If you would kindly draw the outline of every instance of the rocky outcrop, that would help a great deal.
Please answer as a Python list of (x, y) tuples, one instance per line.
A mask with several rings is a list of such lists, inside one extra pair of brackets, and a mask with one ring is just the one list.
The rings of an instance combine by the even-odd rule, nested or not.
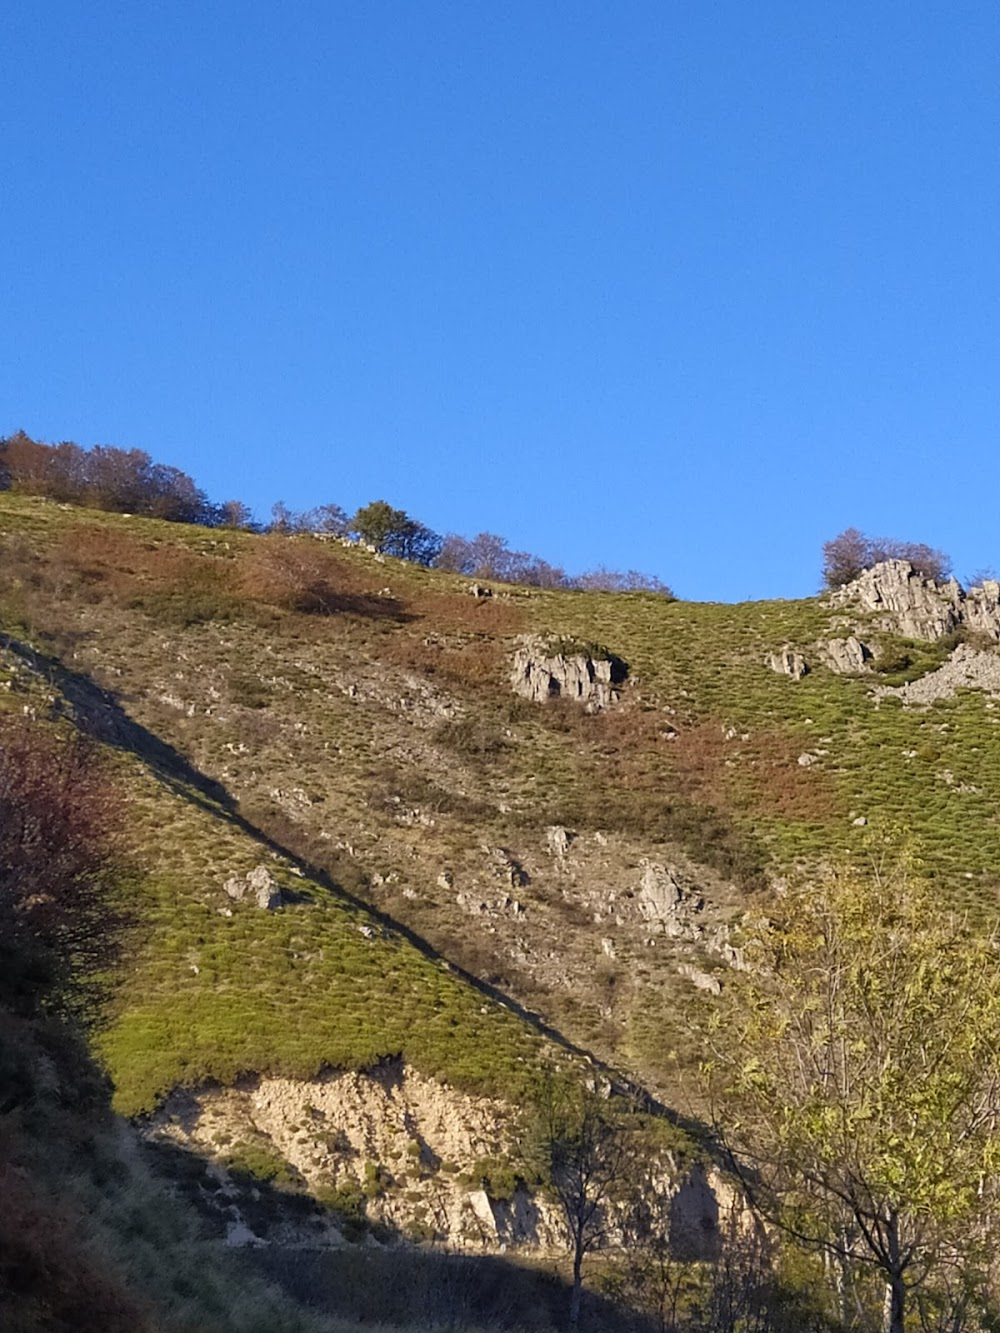
[(852, 607), (880, 615), (883, 628), (910, 638), (932, 641), (963, 626), (1000, 641), (1000, 585), (994, 580), (987, 580), (966, 593), (955, 579), (940, 584), (918, 573), (909, 561), (894, 559), (883, 562), (864, 572), (855, 580), (831, 594), (831, 605), (838, 607)]
[(641, 916), (671, 938), (696, 938), (702, 931), (696, 920), (704, 907), (704, 898), (699, 892), (688, 887), (674, 869), (655, 862), (643, 860), (637, 903)]
[(722, 984), (716, 976), (691, 963), (680, 963), (677, 968), (678, 974), (690, 981), (697, 989), (702, 990), (714, 995), (719, 995), (722, 991)]
[(283, 891), (265, 865), (259, 865), (242, 877), (234, 876), (227, 879), (223, 885), (224, 892), (235, 902), (250, 901), (263, 910), (273, 911), (282, 906), (284, 899)]
[(804, 655), (790, 645), (786, 645), (779, 652), (773, 653), (766, 658), (765, 663), (772, 671), (789, 676), (791, 679), (798, 680), (808, 673), (809, 667)]
[(873, 649), (854, 635), (844, 638), (836, 638), (821, 642), (818, 646), (823, 663), (831, 670), (838, 674), (858, 674), (869, 670), (874, 656)]
[[(312, 1080), (271, 1077), (245, 1078), (237, 1087), (175, 1091), (141, 1131), (147, 1139), (188, 1149), (213, 1162), (221, 1187), (218, 1200), (230, 1244), (335, 1245), (344, 1243), (331, 1215), (303, 1219), (301, 1208), (275, 1218), (242, 1204), (229, 1176), (229, 1165), (248, 1160), (283, 1162), (318, 1198), (363, 1199), (366, 1217), (405, 1237), (433, 1238), (456, 1250), (494, 1252), (513, 1247), (539, 1252), (565, 1252), (568, 1236), (559, 1206), (517, 1184), (516, 1108), (498, 1100), (467, 1095), (394, 1061), (369, 1072), (333, 1072)], [(711, 1243), (720, 1206), (727, 1197), (726, 1181), (696, 1165), (680, 1170), (669, 1153), (646, 1163), (649, 1181), (669, 1204), (672, 1243), (680, 1245)], [(614, 1238), (616, 1219), (611, 1215), (609, 1234)]]
[(978, 650), (967, 644), (960, 644), (942, 666), (917, 680), (897, 687), (879, 686), (872, 692), (875, 699), (900, 698), (905, 706), (928, 705), (937, 700), (952, 697), (959, 688), (979, 689), (995, 696), (1000, 696), (1000, 653)]
[[(433, 1235), (465, 1250), (495, 1250), (511, 1244), (554, 1249), (563, 1244), (559, 1218), (543, 1201), (494, 1199), (471, 1169), (478, 1163), (503, 1159), (512, 1149), (512, 1109), (495, 1100), (466, 1095), (395, 1063), (367, 1072), (336, 1072), (314, 1080), (267, 1077), (248, 1079), (236, 1087), (174, 1092), (147, 1127), (147, 1137), (179, 1143), (221, 1163), (240, 1162), (248, 1151), (284, 1162), (321, 1198), (331, 1189), (364, 1198), (367, 1217), (403, 1234)], [(273, 1238), (258, 1235), (245, 1238), (244, 1243)]]
[(1000, 641), (1000, 582), (993, 579), (985, 579), (977, 586), (967, 591), (963, 604), (963, 622), (970, 629)]
[(626, 679), (627, 669), (623, 661), (610, 653), (565, 642), (550, 643), (534, 635), (521, 638), (514, 655), (511, 676), (511, 684), (516, 693), (534, 702), (545, 702), (553, 698), (565, 698), (582, 705), (588, 712), (598, 712), (619, 699), (618, 688)]

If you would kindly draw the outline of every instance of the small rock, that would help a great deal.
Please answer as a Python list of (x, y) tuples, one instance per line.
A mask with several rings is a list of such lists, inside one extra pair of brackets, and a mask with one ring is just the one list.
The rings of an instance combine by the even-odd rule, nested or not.
[(867, 817), (862, 815), (855, 818), (851, 821), (854, 827), (865, 827), (868, 822)]
[(551, 826), (546, 829), (546, 840), (549, 852), (560, 859), (564, 858), (568, 850), (573, 835), (561, 826)]
[(780, 652), (770, 654), (765, 660), (766, 665), (773, 671), (779, 674), (784, 674), (795, 680), (799, 680), (809, 672), (809, 666), (803, 654), (788, 644)]
[(696, 988), (714, 995), (720, 995), (722, 991), (722, 984), (717, 978), (692, 964), (686, 963), (680, 963), (677, 968), (679, 974), (692, 982)]

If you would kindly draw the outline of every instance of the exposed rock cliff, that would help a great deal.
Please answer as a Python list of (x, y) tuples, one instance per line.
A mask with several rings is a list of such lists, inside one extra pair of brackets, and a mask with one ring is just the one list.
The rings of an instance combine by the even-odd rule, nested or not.
[(619, 699), (617, 687), (624, 682), (627, 672), (625, 664), (612, 654), (563, 642), (549, 643), (536, 636), (525, 636), (520, 641), (513, 660), (511, 682), (515, 692), (535, 702), (544, 702), (551, 698), (566, 698), (583, 705), (588, 712), (597, 712)]
[(989, 579), (966, 593), (954, 578), (943, 584), (920, 575), (908, 561), (894, 559), (883, 562), (864, 572), (855, 580), (831, 594), (831, 605), (848, 608), (854, 607), (881, 615), (883, 628), (899, 633), (907, 637), (932, 641), (963, 626), (1000, 640), (1000, 584)]
[[(251, 1155), (286, 1163), (318, 1198), (364, 1196), (367, 1218), (403, 1236), (438, 1240), (459, 1251), (486, 1252), (515, 1248), (539, 1252), (564, 1252), (568, 1241), (564, 1220), (556, 1204), (514, 1184), (516, 1116), (513, 1107), (494, 1099), (469, 1096), (396, 1063), (367, 1073), (337, 1072), (312, 1080), (265, 1077), (246, 1078), (237, 1087), (175, 1092), (145, 1127), (146, 1138), (195, 1150), (215, 1161), (223, 1185), (217, 1205), (224, 1210), (229, 1244), (338, 1245), (344, 1241), (333, 1223), (289, 1215), (264, 1227), (226, 1183), (225, 1165)], [(706, 1258), (715, 1240), (720, 1209), (732, 1207), (733, 1190), (718, 1174), (697, 1164), (679, 1170), (668, 1154), (662, 1163), (646, 1164), (670, 1202), (672, 1240), (680, 1247)], [(506, 1177), (501, 1185), (490, 1180), (491, 1166)]]

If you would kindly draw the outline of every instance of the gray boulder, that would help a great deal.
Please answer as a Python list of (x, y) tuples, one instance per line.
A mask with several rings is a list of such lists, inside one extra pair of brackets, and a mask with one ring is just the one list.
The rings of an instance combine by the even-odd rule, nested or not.
[(259, 865), (242, 877), (234, 876), (227, 879), (223, 885), (224, 892), (233, 900), (239, 902), (249, 899), (260, 909), (272, 911), (282, 906), (284, 899), (283, 892), (265, 865)]
[(839, 674), (856, 674), (868, 671), (874, 655), (870, 647), (852, 634), (846, 638), (833, 639), (823, 642), (818, 645), (823, 662), (829, 669)]
[(697, 938), (702, 932), (696, 918), (704, 906), (704, 899), (700, 893), (690, 890), (675, 869), (645, 859), (641, 862), (642, 870), (636, 902), (641, 916), (668, 936), (675, 938)]
[(766, 659), (766, 664), (773, 672), (786, 675), (795, 680), (799, 680), (809, 672), (809, 666), (803, 654), (789, 645), (785, 645), (779, 652), (770, 654)]

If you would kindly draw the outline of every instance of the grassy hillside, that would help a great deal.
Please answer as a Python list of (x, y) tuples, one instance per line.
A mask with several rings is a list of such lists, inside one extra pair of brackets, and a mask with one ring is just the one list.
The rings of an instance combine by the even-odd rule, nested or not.
[[(71, 715), (117, 751), (132, 784), (139, 918), (136, 962), (120, 980), (103, 1046), (123, 1110), (146, 1110), (173, 1085), (255, 1069), (309, 1075), (324, 1064), (361, 1066), (400, 1052), (418, 1068), (470, 1089), (515, 1091), (544, 1039), (518, 1002), (573, 1040), (623, 1062), (668, 1092), (670, 1054), (691, 1050), (705, 997), (679, 978), (670, 950), (620, 922), (640, 867), (649, 857), (688, 867), (724, 924), (775, 874), (859, 846), (881, 820), (911, 833), (940, 889), (982, 916), (993, 914), (1000, 857), (1000, 740), (993, 703), (974, 691), (921, 710), (870, 701), (871, 679), (838, 677), (820, 667), (796, 683), (767, 669), (766, 653), (833, 634), (833, 613), (820, 599), (720, 606), (673, 602), (657, 596), (496, 588), (492, 598), (471, 597), (463, 580), (310, 537), (267, 538), (87, 511), (0, 493), (0, 624), (9, 640), (0, 662), (4, 706)], [(568, 704), (531, 705), (513, 696), (507, 674), (517, 636), (528, 632), (599, 642), (629, 663), (630, 682), (617, 709), (589, 718)], [(228, 901), (222, 884), (264, 864), (291, 899), (278, 913)], [(886, 642), (884, 681), (909, 679), (942, 661), (948, 647)], [(561, 862), (544, 849), (547, 827), (569, 829), (579, 858)], [(464, 966), (484, 987), (473, 988), (443, 960)]]

